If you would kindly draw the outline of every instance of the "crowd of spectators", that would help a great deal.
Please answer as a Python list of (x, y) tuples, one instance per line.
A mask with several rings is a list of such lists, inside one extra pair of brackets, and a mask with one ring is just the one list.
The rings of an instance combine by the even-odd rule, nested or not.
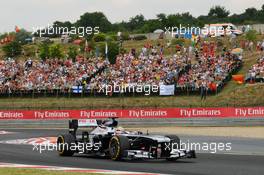
[[(257, 45), (255, 45), (253, 41), (251, 41), (241, 40), (240, 43), (240, 47), (245, 50), (252, 51), (252, 52), (256, 50), (257, 51), (259, 51), (264, 52), (264, 40), (260, 41), (257, 41), (256, 44)], [(256, 48), (254, 47), (256, 46)]]
[(264, 55), (263, 57), (259, 59), (257, 63), (252, 66), (252, 67), (248, 72), (245, 79), (246, 79), (246, 82), (254, 83), (255, 82), (264, 82)]
[(50, 59), (45, 61), (33, 60), (29, 59), (25, 61), (16, 60), (9, 58), (5, 60), (0, 60), (0, 92), (9, 93), (16, 91), (24, 91), (33, 90), (37, 91), (44, 90), (51, 90), (58, 89), (66, 91), (70, 89), (73, 86), (85, 84), (95, 73), (104, 67), (108, 63), (101, 58), (93, 58), (85, 59), (87, 58), (78, 57), (75, 63), (70, 60)]
[(190, 69), (185, 71), (180, 78), (178, 82), (178, 87), (183, 88), (189, 88), (189, 89), (194, 91), (199, 89), (202, 87), (204, 87), (213, 91), (217, 91), (217, 88), (221, 88), (231, 75), (234, 72), (239, 69), (242, 63), (242, 59), (241, 61), (236, 55), (229, 54), (231, 53), (226, 53), (226, 54), (213, 57), (210, 56), (206, 57), (203, 56), (199, 57), (196, 63), (192, 64)]
[(158, 54), (154, 54), (146, 55), (142, 53), (137, 57), (132, 54), (126, 54), (118, 56), (115, 64), (111, 65), (106, 69), (96, 76), (91, 79), (91, 85), (90, 83), (92, 89), (97, 89), (106, 85), (114, 85), (120, 86), (124, 88), (132, 86), (140, 85), (141, 86), (150, 85), (150, 86), (163, 84), (167, 85), (168, 84), (175, 84), (181, 72), (185, 70), (190, 63), (190, 61), (187, 56), (179, 56), (175, 55), (172, 57), (164, 58)]
[[(69, 59), (65, 60), (59, 59), (35, 60), (29, 59), (24, 61), (20, 60), (14, 60), (10, 58), (5, 60), (0, 60), (0, 93), (11, 93), (17, 91), (28, 91), (33, 90), (36, 92), (44, 90), (59, 90), (65, 92), (71, 92), (73, 86), (82, 86), (85, 90), (98, 92), (102, 87), (116, 85), (123, 88), (135, 86), (172, 85), (181, 90), (199, 91), (201, 89), (216, 91), (218, 87), (222, 87), (227, 79), (231, 76), (232, 72), (239, 68), (242, 62), (240, 58), (225, 51), (222, 55), (216, 55), (214, 51), (214, 45), (204, 44), (208, 49), (201, 48), (199, 51), (196, 49), (186, 49), (182, 48), (180, 52), (170, 56), (163, 56), (163, 46), (157, 47), (143, 47), (140, 53), (137, 57), (135, 51), (117, 56), (115, 64), (111, 64), (103, 58), (88, 58), (78, 57), (74, 63)], [(252, 68), (255, 72), (263, 74), (263, 60), (259, 64)]]
[[(180, 53), (165, 58), (159, 51), (159, 49), (153, 47), (149, 48), (144, 47), (138, 57), (135, 57), (133, 53), (117, 56), (116, 64), (107, 66), (109, 67), (91, 79), (90, 88), (98, 90), (106, 85), (118, 85), (124, 88), (139, 85), (145, 86), (146, 85), (159, 85), (163, 84), (168, 85), (175, 84), (177, 89), (184, 91), (188, 90), (191, 91), (200, 91), (203, 87), (206, 91), (208, 90), (217, 91), (218, 88), (222, 88), (226, 82), (231, 78), (231, 74), (236, 71), (241, 67), (242, 63), (241, 57), (232, 54), (228, 51), (224, 51), (222, 55), (215, 56), (213, 49), (202, 49), (196, 54), (190, 54), (190, 52), (195, 52), (195, 50), (186, 49), (182, 48)], [(189, 55), (197, 55), (196, 60)]]
[(264, 52), (264, 39), (262, 42), (260, 41), (257, 42), (257, 46), (256, 47), (257, 51), (261, 51)]

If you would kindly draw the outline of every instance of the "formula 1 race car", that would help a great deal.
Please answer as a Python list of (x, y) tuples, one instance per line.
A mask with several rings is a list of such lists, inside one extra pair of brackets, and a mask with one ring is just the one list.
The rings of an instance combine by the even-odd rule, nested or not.
[[(75, 153), (94, 155), (98, 156), (109, 157), (113, 160), (130, 159), (166, 159), (170, 161), (176, 160), (180, 158), (196, 158), (195, 151), (193, 150), (185, 150), (180, 148), (180, 140), (177, 136), (173, 135), (167, 136), (144, 134), (138, 131), (126, 131), (122, 128), (118, 126), (118, 122), (115, 118), (111, 118), (113, 119), (103, 121), (94, 119), (69, 120), (69, 133), (64, 135), (59, 135), (57, 139), (57, 149), (60, 156), (71, 156)], [(81, 131), (80, 135), (77, 134), (77, 129), (80, 127), (92, 128), (90, 131), (85, 130)]]

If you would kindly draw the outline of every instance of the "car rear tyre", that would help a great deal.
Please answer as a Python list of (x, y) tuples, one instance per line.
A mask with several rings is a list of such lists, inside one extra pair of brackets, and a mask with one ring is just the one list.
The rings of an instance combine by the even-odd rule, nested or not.
[(124, 154), (124, 152), (130, 148), (129, 139), (125, 136), (113, 136), (110, 141), (109, 144), (109, 153), (112, 160), (121, 160), (123, 158)]
[(75, 137), (71, 134), (65, 134), (67, 135), (62, 135), (58, 136), (57, 141), (57, 150), (60, 156), (71, 156), (73, 155), (75, 151), (70, 149), (71, 145), (75, 144)]

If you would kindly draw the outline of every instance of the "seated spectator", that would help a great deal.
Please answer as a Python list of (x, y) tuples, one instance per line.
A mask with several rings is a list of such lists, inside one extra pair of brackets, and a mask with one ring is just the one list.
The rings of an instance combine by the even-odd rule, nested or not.
[(264, 82), (264, 57), (263, 57), (259, 59), (257, 63), (252, 66), (252, 67), (248, 72), (246, 76), (246, 82), (254, 83), (257, 82)]

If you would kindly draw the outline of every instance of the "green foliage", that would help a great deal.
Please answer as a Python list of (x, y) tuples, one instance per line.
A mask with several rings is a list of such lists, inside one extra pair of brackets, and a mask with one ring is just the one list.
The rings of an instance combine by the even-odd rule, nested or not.
[(132, 30), (137, 30), (141, 28), (144, 24), (145, 23), (145, 19), (143, 15), (141, 13), (140, 15), (136, 15), (135, 17), (130, 18), (128, 25), (128, 27)]
[(224, 18), (229, 17), (227, 16), (231, 13), (229, 11), (224, 8), (226, 7), (219, 6), (215, 6), (211, 8), (208, 14), (208, 16), (213, 17), (220, 18)]
[(75, 24), (76, 26), (81, 27), (90, 27), (94, 28), (95, 27), (99, 27), (100, 32), (106, 32), (111, 31), (111, 24), (108, 20), (106, 16), (101, 12), (96, 12), (92, 13), (87, 13), (83, 14), (80, 18)]
[[(54, 38), (59, 37), (62, 35), (64, 35), (71, 30), (71, 26), (72, 28), (74, 24), (70, 23), (72, 22), (67, 21), (65, 22), (55, 21), (52, 26), (49, 27), (51, 28), (46, 27), (45, 29), (42, 29), (42, 33), (43, 32), (41, 36), (44, 37)], [(40, 35), (40, 30), (38, 30), (33, 34), (35, 37), (39, 37)], [(58, 30), (56, 31), (58, 32), (54, 32), (54, 29)], [(50, 31), (50, 34), (48, 34), (48, 31)]]
[(180, 25), (179, 16), (180, 15), (175, 14), (171, 14), (167, 16), (167, 20), (166, 21), (165, 26), (171, 27), (178, 26)]
[(61, 28), (59, 27), (64, 28), (65, 28), (65, 27), (69, 29), (70, 31), (70, 28), (74, 25), (70, 23), (72, 22), (67, 21), (65, 22), (56, 21), (53, 23), (53, 27)]
[(121, 49), (120, 47), (120, 53), (123, 54), (127, 53), (127, 49), (126, 49), (122, 47)]
[(5, 38), (7, 35), (7, 33), (3, 33), (5, 34), (0, 34), (0, 40)]
[(255, 42), (257, 38), (257, 31), (253, 30), (249, 30), (246, 34), (246, 38), (247, 40)]
[(173, 39), (172, 41), (172, 45), (177, 45), (184, 46), (185, 42), (185, 39), (181, 38), (177, 39)]
[(34, 57), (35, 55), (36, 50), (36, 46), (32, 44), (30, 45), (24, 45), (23, 48), (25, 56), (30, 57)]
[[(124, 21), (117, 23), (112, 24), (102, 12), (86, 13), (81, 16), (79, 20), (74, 23), (67, 22), (62, 22), (58, 21), (54, 22), (53, 26), (60, 27), (67, 27), (69, 28), (73, 26), (78, 27), (99, 27), (100, 32), (108, 33), (112, 33), (110, 37), (114, 40), (117, 40), (116, 35), (117, 32), (127, 33), (149, 33), (154, 31), (157, 29), (163, 29), (163, 31), (165, 27), (177, 27), (181, 24), (185, 26), (189, 25), (203, 27), (204, 24), (217, 23), (230, 22), (236, 24), (247, 24), (264, 23), (264, 3), (261, 10), (254, 8), (247, 8), (243, 13), (239, 14), (231, 14), (229, 10), (222, 6), (213, 6), (209, 11), (207, 15), (202, 15), (197, 18), (193, 16), (188, 12), (187, 13), (163, 14), (162, 13), (157, 15), (156, 19), (147, 19), (141, 14), (137, 15), (133, 17), (128, 21)], [(89, 40), (93, 39), (94, 35), (86, 35), (85, 38)], [(126, 34), (126, 37), (123, 36), (123, 40), (130, 39)]]
[(93, 40), (96, 42), (101, 42), (106, 40), (106, 35), (102, 33), (98, 34), (97, 34), (93, 36)]
[(25, 29), (21, 29), (18, 33), (15, 34), (15, 40), (21, 44), (23, 45), (27, 43), (26, 39), (31, 39), (32, 37), (31, 33), (26, 31)]
[(109, 42), (108, 45), (108, 58), (111, 64), (115, 64), (116, 60), (116, 57), (119, 53), (119, 47), (118, 43), (113, 42)]
[[(77, 22), (72, 23), (68, 21), (64, 22), (56, 21), (53, 23), (53, 27), (61, 28), (60, 27), (67, 28), (71, 29), (71, 27), (84, 27), (82, 28), (90, 27), (94, 28), (99, 26), (99, 31), (107, 34), (111, 33), (110, 36), (116, 42), (118, 39), (116, 35), (117, 32), (122, 32), (122, 39), (126, 40), (130, 39), (128, 33), (149, 33), (154, 31), (157, 29), (165, 29), (165, 27), (177, 27), (181, 24), (186, 27), (188, 25), (203, 27), (204, 24), (217, 23), (228, 22), (236, 24), (249, 24), (264, 23), (264, 3), (259, 10), (255, 8), (247, 8), (243, 13), (239, 14), (231, 14), (229, 10), (222, 6), (213, 6), (209, 11), (207, 15), (202, 15), (196, 18), (197, 17), (192, 16), (189, 12), (185, 13), (163, 14), (158, 14), (155, 19), (147, 19), (141, 14), (137, 15), (133, 17), (128, 21), (124, 21), (117, 23), (112, 24), (102, 12), (84, 13)], [(16, 36), (16, 40), (22, 44), (24, 44), (25, 39), (30, 37), (30, 33), (29, 33), (22, 29), (19, 33), (12, 33)], [(92, 35), (86, 35), (85, 38), (90, 41), (94, 38), (96, 42), (100, 41), (104, 41), (103, 35), (94, 36)], [(59, 37), (60, 35), (53, 34), (55, 35), (44, 35), (44, 37)], [(78, 39), (78, 35), (72, 35), (71, 37), (74, 39)], [(6, 35), (1, 35), (0, 39), (4, 37)]]
[(121, 35), (121, 37), (123, 41), (128, 40), (130, 39), (129, 34), (128, 32), (122, 32)]
[(163, 27), (162, 22), (156, 19), (153, 19), (146, 21), (146, 23), (142, 26), (141, 31), (143, 33), (147, 33), (155, 31), (157, 29), (159, 29)]
[(120, 37), (116, 34), (110, 34), (106, 36), (108, 37), (105, 37), (109, 40), (114, 41), (119, 41), (120, 38), (122, 41), (129, 40), (130, 39), (129, 34), (128, 32), (121, 32), (121, 37)]
[(255, 17), (258, 13), (258, 10), (255, 8), (247, 8), (245, 11), (244, 16), (248, 18), (248, 19), (252, 18), (251, 19)]
[(49, 49), (51, 59), (52, 58), (62, 58), (64, 56), (63, 53), (62, 48), (60, 44), (55, 44), (51, 45)]
[(49, 58), (62, 58), (64, 56), (61, 45), (59, 44), (54, 44), (50, 45), (50, 44), (44, 42), (44, 43), (41, 44), (39, 50), (40, 48), (40, 53), (39, 55), (41, 59), (45, 60)]
[[(116, 60), (116, 57), (119, 53), (119, 46), (117, 42), (108, 42), (108, 57), (109, 61), (111, 64), (115, 64)], [(103, 52), (104, 57), (106, 57), (105, 52), (105, 43), (100, 43), (99, 45), (99, 49), (102, 54)]]
[(77, 47), (75, 46), (70, 46), (68, 49), (68, 56), (71, 60), (72, 58), (73, 63), (74, 62), (76, 61), (76, 57), (78, 54)]
[(95, 42), (94, 41), (90, 41), (89, 40), (88, 45), (91, 49), (95, 49)]
[(49, 44), (44, 42), (44, 43), (41, 44), (39, 48), (40, 50), (40, 51), (39, 55), (41, 59), (45, 60), (49, 58), (50, 57)]
[(138, 35), (133, 38), (137, 41), (138, 41), (147, 39), (148, 38), (144, 35)]
[(74, 25), (70, 23), (72, 22), (67, 21), (65, 22), (56, 21), (53, 23), (53, 27), (58, 29), (60, 30), (59, 33), (56, 34), (55, 32), (54, 34), (48, 37), (56, 38), (54, 37), (60, 37), (62, 35), (68, 34), (66, 33), (72, 29), (70, 28)]
[(3, 46), (2, 50), (4, 51), (5, 55), (5, 56), (9, 57), (13, 57), (18, 56), (20, 55), (22, 51), (22, 47), (20, 43), (16, 41), (12, 41), (14, 42), (9, 43), (4, 46)]
[(118, 36), (114, 34), (108, 35), (108, 37), (113, 41), (118, 41)]

